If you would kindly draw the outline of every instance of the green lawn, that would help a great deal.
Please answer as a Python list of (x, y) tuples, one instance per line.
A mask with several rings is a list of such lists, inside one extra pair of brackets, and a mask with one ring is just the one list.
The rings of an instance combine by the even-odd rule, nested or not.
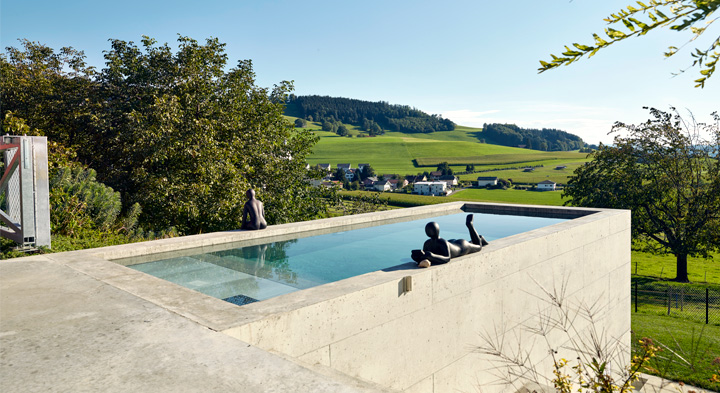
[[(486, 172), (461, 175), (458, 178), (463, 181), (474, 181), (480, 176), (495, 176), (505, 179), (512, 179), (512, 183), (520, 183), (524, 184), (535, 183), (545, 180), (550, 180), (562, 184), (566, 184), (569, 178), (573, 173), (576, 168), (584, 164), (585, 160), (581, 162), (571, 162), (561, 159), (527, 162), (526, 165), (531, 166), (543, 165), (543, 167), (538, 167), (531, 172), (525, 172), (521, 169), (508, 169)], [(476, 170), (485, 169), (488, 167), (497, 168), (505, 167), (500, 165), (497, 166), (487, 165), (482, 167), (476, 166)], [(564, 165), (568, 168), (558, 170), (554, 168), (559, 165)], [(507, 166), (520, 167), (517, 165), (504, 165)]]
[(561, 191), (528, 191), (511, 189), (505, 190), (494, 190), (471, 188), (451, 194), (447, 199), (452, 201), (459, 200), (490, 202), (513, 203), (523, 204), (542, 205), (551, 205), (560, 206), (563, 202), (560, 197)]
[(434, 156), (417, 158), (418, 165), (435, 167), (442, 162), (447, 162), (451, 165), (466, 165), (470, 164), (481, 165), (523, 164), (528, 162), (556, 160), (566, 161), (571, 160), (583, 160), (588, 154), (573, 152), (545, 152), (520, 149), (520, 151), (509, 154), (491, 154), (476, 156), (459, 157), (455, 156), (450, 157)]
[[(502, 190), (472, 189), (468, 189), (452, 194), (447, 197), (439, 197), (408, 194), (392, 193), (382, 193), (380, 197), (388, 199), (390, 205), (407, 207), (408, 206), (417, 206), (450, 202), (459, 201), (469, 201), (511, 203), (542, 205), (561, 205), (560, 192), (556, 191), (537, 192), (539, 191)], [(348, 195), (361, 195), (375, 192), (361, 191), (342, 191), (341, 194)]]
[(656, 371), (643, 370), (665, 378), (684, 382), (691, 385), (720, 392), (720, 383), (711, 381), (713, 374), (720, 374), (720, 326), (707, 325), (673, 317), (638, 313), (632, 313), (633, 350), (637, 350), (637, 341), (644, 337), (652, 338), (654, 342), (662, 344), (663, 349), (650, 364)]
[[(672, 255), (655, 255), (638, 251), (632, 251), (632, 273), (644, 277), (654, 277), (660, 279), (671, 279), (675, 277), (676, 271), (676, 258)], [(688, 274), (691, 282), (700, 283), (708, 283), (720, 285), (720, 253), (713, 253), (711, 259), (688, 257)]]

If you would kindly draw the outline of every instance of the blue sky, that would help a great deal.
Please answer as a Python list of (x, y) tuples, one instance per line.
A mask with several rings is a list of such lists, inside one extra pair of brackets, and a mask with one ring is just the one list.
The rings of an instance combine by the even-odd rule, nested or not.
[[(139, 42), (143, 34), (174, 45), (178, 33), (201, 41), (216, 36), (226, 47), (231, 65), (242, 59), (252, 59), (258, 85), (268, 87), (282, 80), (293, 80), (298, 95), (318, 94), (410, 105), (430, 113), (439, 113), (462, 125), (479, 126), (486, 122), (507, 122), (526, 127), (558, 128), (578, 134), (590, 143), (612, 142), (607, 134), (613, 122), (640, 123), (650, 116), (643, 106), (691, 110), (699, 120), (710, 121), (710, 113), (720, 109), (720, 74), (710, 79), (703, 90), (693, 87), (698, 72), (693, 69), (675, 78), (671, 74), (690, 65), (689, 46), (674, 58), (665, 60), (662, 53), (669, 45), (682, 46), (690, 36), (686, 33), (658, 32), (617, 45), (573, 65), (537, 75), (538, 63), (572, 42), (591, 43), (592, 34), (605, 28), (604, 17), (626, 6), (630, 2), (610, 0), (479, 1), (367, 0), (362, 1), (290, 0), (246, 1), (127, 0), (122, 2), (78, 0), (0, 0), (0, 40), (3, 47), (18, 46), (17, 38), (26, 38), (57, 49), (67, 45), (84, 51), (90, 64), (103, 68), (102, 51), (110, 49), (108, 38)], [(717, 27), (701, 43), (706, 46), (717, 34)]]

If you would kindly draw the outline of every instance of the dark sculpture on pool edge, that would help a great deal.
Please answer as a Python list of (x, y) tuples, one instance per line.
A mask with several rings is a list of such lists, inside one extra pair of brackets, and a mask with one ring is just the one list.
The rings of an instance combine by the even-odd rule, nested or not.
[(447, 263), (452, 258), (480, 251), (484, 245), (488, 245), (488, 243), (482, 236), (478, 235), (473, 225), (473, 215), (469, 214), (466, 219), (466, 225), (470, 233), (471, 243), (464, 239), (454, 239), (446, 240), (439, 237), (439, 225), (435, 222), (431, 222), (426, 225), (425, 230), (430, 239), (425, 242), (422, 250), (412, 250), (411, 256), (413, 260), (417, 262), (419, 267), (425, 268), (437, 264)]
[(264, 218), (264, 210), (263, 203), (255, 198), (255, 192), (253, 189), (249, 189), (246, 193), (248, 200), (244, 205), (241, 229), (255, 230), (264, 229), (268, 226)]

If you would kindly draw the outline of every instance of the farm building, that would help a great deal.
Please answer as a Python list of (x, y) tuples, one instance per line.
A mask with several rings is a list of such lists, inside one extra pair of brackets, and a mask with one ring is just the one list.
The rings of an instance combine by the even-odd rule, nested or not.
[(498, 179), (498, 177), (482, 177), (482, 176), (477, 178), (478, 187), (482, 187), (491, 186), (497, 185)]
[(552, 191), (556, 189), (556, 183), (552, 181), (548, 180), (544, 180), (544, 181), (539, 182), (537, 186), (537, 189), (541, 191)]

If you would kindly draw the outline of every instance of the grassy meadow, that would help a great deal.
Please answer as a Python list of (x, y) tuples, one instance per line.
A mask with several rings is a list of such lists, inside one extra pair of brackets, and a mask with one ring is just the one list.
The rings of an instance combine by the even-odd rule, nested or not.
[[(452, 194), (447, 197), (440, 197), (419, 195), (400, 193), (384, 193), (380, 195), (382, 199), (387, 199), (389, 205), (402, 207), (427, 205), (459, 201), (510, 203), (538, 205), (553, 205), (557, 206), (562, 205), (559, 191), (547, 191), (543, 192), (535, 191), (527, 191), (511, 189), (505, 190), (467, 189)], [(374, 194), (377, 192), (371, 191), (340, 191), (344, 195), (363, 195)]]
[[(632, 251), (632, 271), (633, 275), (641, 277), (650, 277), (660, 279), (671, 279), (675, 277), (676, 269), (676, 259), (674, 255), (655, 255), (648, 253), (637, 251)], [(720, 285), (720, 252), (716, 252), (711, 254), (713, 258), (702, 258), (688, 257), (688, 275), (691, 282), (696, 283), (706, 283)]]
[(662, 349), (648, 365), (653, 369), (641, 371), (677, 381), (681, 381), (690, 385), (720, 392), (720, 382), (712, 380), (714, 374), (720, 376), (720, 326), (710, 325), (667, 316), (633, 313), (631, 322), (633, 351), (639, 349), (638, 341), (642, 338), (647, 337), (652, 338)]
[[(493, 169), (506, 169), (502, 171), (494, 171), (487, 174), (504, 178), (517, 178), (519, 182), (528, 183), (537, 182), (548, 179), (563, 183), (574, 168), (587, 161), (586, 154), (574, 152), (546, 152), (480, 143), (478, 139), (481, 129), (466, 127), (458, 127), (453, 131), (446, 131), (427, 134), (408, 134), (389, 132), (382, 136), (374, 137), (356, 137), (365, 134), (356, 127), (347, 125), (352, 137), (342, 137), (330, 132), (320, 131), (319, 123), (308, 123), (307, 129), (312, 130), (320, 139), (307, 160), (309, 164), (329, 163), (334, 166), (339, 163), (350, 163), (355, 166), (360, 163), (369, 163), (378, 174), (414, 174), (435, 170), (439, 163), (448, 162), (455, 172), (463, 172), (467, 164), (474, 164), (476, 170)], [(508, 168), (544, 165), (533, 173), (518, 174), (518, 170)], [(461, 180), (473, 180), (481, 174), (461, 175)], [(558, 165), (568, 165), (567, 169), (560, 171), (553, 169)], [(296, 118), (285, 116), (292, 121)]]
[[(436, 170), (436, 166), (426, 167), (417, 167), (413, 160), (428, 157), (460, 157), (490, 155), (525, 154), (528, 150), (494, 145), (490, 145), (473, 142), (458, 141), (452, 142), (410, 137), (386, 136), (359, 138), (342, 137), (326, 132), (316, 132), (321, 138), (314, 148), (312, 154), (307, 161), (312, 165), (323, 163), (330, 163), (334, 166), (339, 163), (350, 163), (355, 166), (360, 163), (369, 163), (378, 174), (393, 173), (402, 175), (419, 173)], [(452, 166), (455, 171), (465, 171), (465, 164)]]

